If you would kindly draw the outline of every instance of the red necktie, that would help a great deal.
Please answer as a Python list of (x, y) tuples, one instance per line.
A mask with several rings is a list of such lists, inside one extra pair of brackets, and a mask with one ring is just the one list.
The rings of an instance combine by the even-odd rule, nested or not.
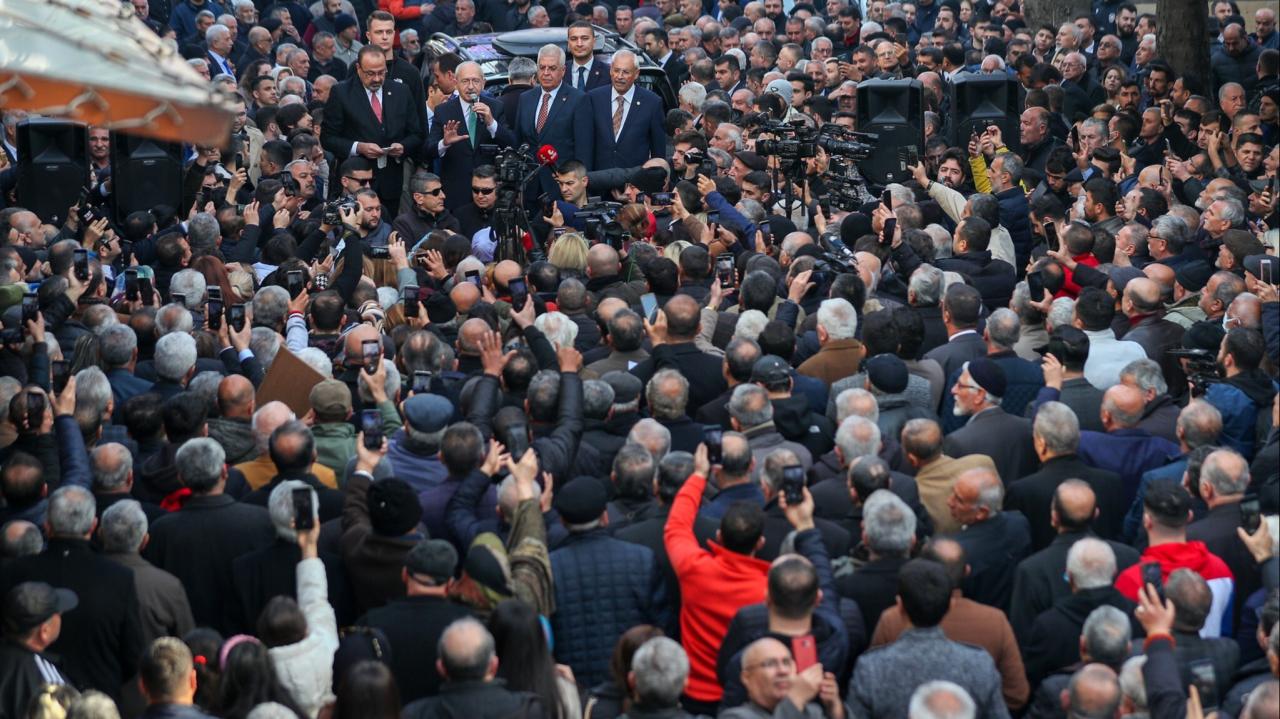
[(536, 132), (541, 133), (547, 119), (549, 108), (550, 93), (544, 92), (536, 123)]
[(370, 95), (370, 102), (372, 111), (380, 124), (381, 124), (383, 120), (382, 107), (381, 103), (376, 92), (372, 92)]

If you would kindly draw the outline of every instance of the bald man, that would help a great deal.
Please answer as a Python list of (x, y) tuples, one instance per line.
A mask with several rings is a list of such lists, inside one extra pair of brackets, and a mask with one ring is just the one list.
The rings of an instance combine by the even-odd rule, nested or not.
[(1160, 285), (1146, 276), (1129, 281), (1125, 288), (1121, 306), (1122, 311), (1129, 319), (1130, 329), (1123, 337), (1124, 341), (1131, 341), (1139, 344), (1150, 358), (1160, 364), (1169, 388), (1170, 395), (1176, 398), (1186, 393), (1186, 376), (1178, 359), (1168, 355), (1168, 350), (1181, 347), (1184, 330), (1181, 326), (1163, 317), (1165, 311), (1164, 296)]
[(984, 454), (972, 454), (954, 458), (943, 452), (943, 437), (940, 425), (933, 419), (912, 419), (904, 425), (901, 436), (902, 446), (908, 462), (914, 468), (920, 500), (932, 519), (937, 533), (946, 534), (957, 532), (962, 528), (951, 516), (947, 504), (955, 478), (959, 473), (976, 468), (985, 468), (991, 471), (996, 469), (990, 457)]
[[(1069, 549), (1079, 540), (1093, 536), (1092, 526), (1100, 511), (1092, 488), (1084, 480), (1070, 479), (1059, 484), (1052, 497), (1050, 511), (1050, 523), (1058, 535), (1050, 545), (1019, 563), (1015, 572), (1013, 597), (1011, 604), (1010, 620), (1020, 641), (1025, 642), (1029, 635), (1033, 620), (1042, 612), (1049, 610), (1058, 600), (1071, 594), (1072, 588), (1064, 577)], [(1113, 551), (1118, 572), (1138, 562), (1140, 554), (1130, 546), (1117, 541), (1103, 540)]]
[(459, 329), (455, 347), (458, 364), (458, 371), (469, 374), (482, 368), (480, 364), (480, 341), (492, 330), (487, 322), (479, 318), (472, 318), (465, 321)]
[(965, 471), (956, 478), (948, 505), (952, 518), (964, 528), (956, 537), (969, 559), (970, 570), (964, 582), (964, 595), (976, 601), (1008, 612), (1013, 588), (1013, 576), (1017, 563), (1029, 555), (1031, 547), (1030, 527), (1026, 517), (1017, 511), (1003, 511), (1004, 487), (998, 474), (984, 467)]
[[(659, 368), (673, 368), (681, 372), (689, 383), (688, 408), (699, 408), (711, 401), (728, 388), (721, 369), (722, 357), (701, 351), (695, 344), (701, 325), (701, 308), (695, 299), (687, 295), (674, 295), (659, 312), (656, 323), (645, 322), (653, 347), (650, 357), (633, 367), (630, 372), (646, 384)], [(592, 260), (589, 256), (588, 265), (590, 270)]]
[(222, 445), (227, 455), (227, 463), (232, 465), (252, 459), (258, 452), (257, 440), (254, 435), (251, 422), (255, 409), (255, 389), (250, 381), (242, 375), (229, 375), (220, 382), (217, 393), (219, 416), (208, 419), (208, 434)]
[(1124, 506), (1129, 506), (1134, 498), (1143, 473), (1163, 466), (1181, 453), (1177, 445), (1163, 438), (1154, 436), (1137, 426), (1142, 417), (1146, 402), (1142, 390), (1121, 383), (1108, 389), (1104, 394), (1100, 413), (1105, 432), (1082, 431), (1078, 455), (1090, 466), (1119, 474), (1124, 490)]
[(617, 251), (606, 244), (596, 244), (588, 250), (586, 273), (588, 280), (585, 286), (597, 305), (606, 298), (615, 297), (623, 300), (633, 309), (640, 311), (640, 295), (647, 290), (642, 283), (637, 284), (626, 281), (621, 277), (622, 266), (620, 257)]
[(455, 307), (458, 316), (465, 316), (471, 309), (481, 298), (481, 292), (474, 284), (469, 282), (457, 284), (450, 290), (449, 296)]

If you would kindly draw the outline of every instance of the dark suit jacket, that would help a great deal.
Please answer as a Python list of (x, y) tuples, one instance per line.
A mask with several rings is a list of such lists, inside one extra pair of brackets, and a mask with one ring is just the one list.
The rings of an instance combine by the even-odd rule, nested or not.
[(897, 574), (908, 558), (886, 558), (870, 561), (850, 574), (842, 575), (836, 578), (837, 589), (841, 596), (848, 597), (857, 603), (862, 614), (868, 637), (872, 634), (883, 612), (894, 605), (898, 590)]
[(1012, 593), (1013, 579), (1017, 563), (1030, 554), (1030, 534), (1027, 519), (1017, 511), (1003, 511), (983, 522), (969, 526), (956, 535), (955, 539), (964, 547), (966, 559), (971, 570), (963, 585), (964, 595), (974, 601), (1008, 611)]
[(1187, 527), (1187, 541), (1203, 541), (1209, 552), (1223, 560), (1231, 570), (1235, 581), (1233, 625), (1238, 626), (1241, 619), (1244, 602), (1261, 586), (1261, 576), (1257, 565), (1235, 531), (1241, 524), (1240, 502), (1235, 502), (1214, 507), (1204, 516)]
[(1036, 685), (1050, 672), (1080, 661), (1079, 640), (1085, 620), (1094, 609), (1103, 606), (1111, 606), (1121, 610), (1130, 618), (1131, 626), (1140, 627), (1132, 616), (1135, 605), (1111, 585), (1103, 587), (1081, 590), (1057, 600), (1052, 608), (1042, 613), (1035, 619), (1029, 636), (1023, 643), (1022, 652), (1028, 677), (1032, 686)]
[(652, 157), (666, 157), (666, 135), (662, 102), (657, 95), (636, 85), (631, 105), (616, 140), (612, 128), (612, 119), (615, 108), (612, 96), (614, 88), (607, 86), (592, 90), (588, 93), (594, 141), (587, 152), (579, 150), (579, 158), (591, 170), (638, 167)]
[(683, 80), (688, 74), (688, 67), (681, 58), (681, 53), (677, 52), (673, 50), (662, 67), (667, 74), (669, 80), (673, 88), (678, 88), (682, 85)]
[(1001, 407), (995, 407), (974, 415), (965, 426), (944, 438), (944, 453), (953, 457), (960, 457), (972, 454), (984, 454), (991, 458), (1006, 486), (1036, 470), (1038, 461), (1032, 442), (1032, 426), (1030, 420), (1008, 414)]
[(222, 494), (210, 496), (194, 496), (187, 500), (182, 509), (159, 519), (150, 528), (151, 540), (144, 550), (144, 558), (179, 578), (187, 591), (196, 625), (213, 627), (226, 636), (253, 627), (237, 614), (231, 566), (237, 557), (270, 544), (275, 535), (267, 512), (264, 508), (237, 503), (232, 497)]
[(1167, 350), (1181, 346), (1182, 338), (1185, 330), (1179, 325), (1156, 315), (1152, 315), (1141, 320), (1123, 335), (1123, 340), (1135, 342), (1142, 346), (1149, 358), (1159, 363), (1166, 379), (1171, 395), (1175, 397), (1181, 396), (1186, 390), (1186, 377), (1178, 358), (1169, 356)]
[[(942, 366), (943, 376), (948, 378), (952, 376), (953, 372), (960, 370), (964, 363), (976, 358), (987, 355), (987, 348), (980, 332), (975, 331), (960, 335), (929, 351), (924, 355), (924, 359), (934, 359)], [(943, 389), (944, 395), (951, 389), (947, 387)]]
[[(558, 89), (548, 111), (547, 117), (541, 132), (537, 132), (537, 118), (544, 92), (539, 86), (521, 95), (515, 115), (515, 129), (516, 143), (539, 148), (543, 145), (550, 145), (555, 148), (559, 162), (578, 159), (584, 148), (589, 148), (592, 142), (590, 113), (583, 110), (587, 108), (586, 95), (564, 83)], [(542, 167), (539, 172), (541, 191), (558, 198), (559, 192), (550, 167)]]
[(307, 473), (294, 476), (288, 476), (278, 475), (268, 483), (248, 494), (241, 501), (247, 504), (260, 506), (265, 508), (269, 506), (269, 499), (271, 494), (280, 482), (290, 479), (295, 479), (305, 482), (317, 493), (318, 505), (317, 509), (320, 523), (341, 517), (345, 496), (343, 492), (328, 487), (319, 482), (315, 476)]
[(610, 86), (610, 65), (598, 59), (594, 59), (590, 67), (585, 73), (586, 87), (582, 88), (578, 86), (577, 68), (575, 62), (568, 58), (564, 82), (566, 86), (571, 86), (584, 94), (601, 86)]
[(438, 639), (451, 622), (473, 615), (466, 606), (438, 597), (414, 596), (392, 600), (385, 605), (369, 612), (357, 621), (357, 626), (367, 626), (379, 629), (386, 633), (391, 649), (389, 667), (396, 679), (404, 703), (437, 694), (442, 680), (438, 673), (425, 670), (436, 665)]
[(62, 667), (71, 681), (81, 688), (94, 688), (120, 700), (120, 687), (134, 677), (138, 667), (138, 659), (144, 649), (137, 597), (132, 571), (94, 553), (87, 540), (52, 538), (42, 554), (15, 559), (6, 565), (2, 583), (5, 591), (22, 582), (39, 581), (76, 592), (80, 605), (62, 616), (62, 630), (58, 640), (48, 647), (49, 653), (63, 657)]
[(503, 124), (503, 105), (501, 101), (487, 94), (481, 94), (477, 101), (489, 107), (497, 125), (495, 134), (491, 134), (482, 119), (476, 117), (476, 134), (474, 146), (470, 140), (463, 140), (447, 148), (443, 157), (438, 154), (439, 144), (444, 136), (444, 127), (447, 122), (457, 121), (459, 134), (467, 134), (466, 120), (460, 99), (454, 97), (437, 106), (433, 115), (431, 128), (424, 151), (426, 158), (440, 158), (440, 174), (445, 193), (445, 206), (452, 211), (469, 203), (471, 199), (471, 173), (475, 166), (489, 162), (493, 158), (485, 158), (480, 152), (480, 144), (495, 144), (505, 147), (515, 144), (515, 135)]
[(1097, 506), (1100, 511), (1093, 528), (1103, 539), (1117, 539), (1120, 535), (1121, 525), (1125, 511), (1123, 487), (1119, 476), (1114, 473), (1088, 466), (1074, 454), (1049, 459), (1042, 464), (1039, 471), (1011, 483), (1008, 487), (1003, 508), (1021, 511), (1031, 523), (1032, 552), (1048, 547), (1057, 535), (1051, 524), (1051, 506), (1056, 489), (1063, 482), (1069, 479), (1080, 479), (1088, 483), (1095, 493)]
[[(764, 506), (764, 531), (765, 545), (755, 556), (770, 562), (779, 556), (783, 539), (795, 529), (786, 518), (781, 507), (776, 500)], [(848, 555), (851, 546), (851, 536), (848, 530), (831, 520), (815, 517), (815, 524), (829, 557), (840, 557)]]
[(508, 85), (499, 92), (497, 98), (503, 106), (502, 122), (513, 134), (516, 130), (515, 125), (520, 98), (527, 92), (532, 90), (536, 86), (522, 85)]
[[(391, 81), (383, 83), (381, 100), (383, 121), (379, 122), (374, 114), (364, 87), (356, 76), (335, 85), (325, 106), (322, 133), (324, 149), (333, 154), (338, 162), (350, 156), (353, 142), (372, 142), (384, 148), (398, 142), (404, 146), (405, 152), (401, 158), (388, 157), (384, 169), (375, 169), (375, 189), (385, 205), (384, 212), (394, 216), (398, 207), (403, 181), (403, 163), (405, 159), (418, 155), (422, 147), (424, 130), (421, 123), (426, 110), (414, 105), (415, 94), (402, 83)], [(465, 199), (471, 195), (468, 188)]]
[[(297, 598), (296, 567), (301, 558), (301, 551), (296, 543), (278, 537), (271, 544), (237, 557), (233, 562), (234, 590), (239, 616), (251, 627), (256, 626), (257, 618), (270, 599), (278, 595)], [(324, 565), (328, 587), (328, 601), (333, 606), (340, 627), (354, 619), (354, 606), (340, 557), (321, 550), (320, 557)]]
[[(669, 610), (668, 616), (673, 620), (667, 628), (679, 634), (678, 618), (680, 614), (681, 594), (674, 589), (679, 587), (679, 582), (666, 550), (663, 535), (670, 507), (665, 506), (660, 508), (658, 515), (628, 525), (613, 533), (614, 538), (647, 547), (653, 551), (656, 563), (665, 580), (665, 586), (672, 589), (663, 593)], [(693, 530), (695, 536), (705, 550), (709, 541), (714, 540), (718, 529), (718, 522), (698, 515), (694, 521)]]
[[(1071, 593), (1069, 584), (1063, 579), (1068, 551), (1073, 544), (1080, 539), (1093, 536), (1091, 532), (1060, 533), (1047, 547), (1019, 563), (1015, 572), (1013, 595), (1010, 614), (1010, 621), (1021, 641), (1025, 642), (1029, 634), (1033, 620), (1042, 612), (1051, 608), (1056, 600)], [(1116, 557), (1117, 572), (1139, 562), (1139, 553), (1130, 546), (1115, 541), (1108, 541)]]

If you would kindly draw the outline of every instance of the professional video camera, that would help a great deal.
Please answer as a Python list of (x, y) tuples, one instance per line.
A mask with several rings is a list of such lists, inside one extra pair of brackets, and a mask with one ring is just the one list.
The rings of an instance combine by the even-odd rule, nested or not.
[(1186, 362), (1186, 372), (1192, 386), (1191, 392), (1193, 397), (1203, 396), (1208, 389), (1209, 385), (1223, 381), (1222, 372), (1217, 362), (1217, 357), (1215, 353), (1209, 350), (1201, 349), (1169, 349), (1166, 354)]
[(705, 175), (708, 177), (715, 177), (718, 171), (714, 161), (710, 159), (707, 153), (696, 148), (685, 151), (684, 160), (687, 166), (696, 168), (695, 175)]
[[(803, 160), (816, 156), (819, 147), (828, 155), (829, 170), (823, 175), (833, 202), (842, 210), (848, 211), (874, 199), (865, 187), (865, 182), (855, 164), (866, 159), (874, 149), (868, 142), (879, 140), (877, 135), (852, 131), (833, 123), (828, 123), (819, 128), (808, 127), (802, 120), (789, 123), (752, 117), (750, 121), (765, 132), (775, 135), (775, 139), (757, 139), (756, 144), (757, 155), (778, 157), (781, 172), (784, 176), (798, 179), (802, 184), (806, 181)], [(785, 207), (791, 208), (792, 185), (788, 181)]]
[(536, 175), (542, 164), (551, 164), (541, 158), (541, 150), (536, 157), (528, 144), (517, 147), (500, 148), (490, 144), (481, 144), (478, 148), (479, 154), (492, 156), (496, 175), (497, 186), (491, 226), (491, 238), (494, 242), (494, 260), (499, 261), (510, 259), (523, 264), (527, 261), (540, 259), (542, 254), (537, 244), (527, 255), (523, 239), (526, 232), (533, 237), (532, 227), (526, 214), (523, 201), (526, 185)]
[(574, 214), (575, 221), (581, 221), (585, 227), (584, 235), (589, 241), (604, 243), (617, 250), (622, 250), (625, 240), (632, 239), (617, 220), (617, 216), (622, 207), (621, 203), (597, 200), (584, 206)]

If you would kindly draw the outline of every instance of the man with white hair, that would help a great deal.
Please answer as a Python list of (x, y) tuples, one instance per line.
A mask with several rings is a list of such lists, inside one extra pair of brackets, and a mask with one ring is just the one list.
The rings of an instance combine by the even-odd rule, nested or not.
[(197, 357), (196, 342), (192, 336), (183, 332), (172, 332), (160, 338), (155, 345), (155, 372), (157, 380), (151, 391), (167, 399), (183, 391), (194, 373)]
[(221, 24), (214, 24), (207, 29), (204, 36), (207, 48), (206, 59), (211, 75), (226, 74), (236, 76), (235, 66), (230, 59), (234, 47), (235, 33), (228, 27)]
[(138, 602), (143, 643), (147, 644), (161, 636), (183, 636), (195, 627), (186, 592), (180, 581), (170, 573), (156, 567), (141, 557), (140, 552), (148, 538), (148, 517), (137, 500), (127, 499), (114, 504), (102, 513), (97, 537), (103, 546), (103, 557), (132, 570)]
[(1072, 593), (1057, 600), (1052, 608), (1040, 614), (1033, 622), (1028, 637), (1024, 640), (1023, 651), (1028, 677), (1033, 685), (1052, 672), (1080, 661), (1082, 631), (1087, 618), (1099, 607), (1111, 607), (1129, 620), (1136, 606), (1112, 586), (1117, 571), (1115, 554), (1107, 542), (1094, 538), (1083, 538), (1072, 545), (1067, 556), (1066, 574)]
[[(253, 413), (251, 423), (258, 446), (258, 452), (254, 459), (234, 465), (234, 469), (243, 475), (245, 481), (253, 491), (268, 485), (277, 474), (277, 469), (269, 451), (270, 439), (275, 430), (286, 423), (297, 419), (295, 414), (283, 402), (273, 401), (263, 405)], [(338, 484), (333, 470), (313, 461), (310, 471), (326, 487), (337, 488)]]
[(822, 301), (817, 313), (817, 334), (820, 350), (796, 369), (801, 374), (817, 378), (829, 386), (840, 380), (857, 373), (866, 351), (862, 344), (856, 338), (858, 319), (855, 308), (844, 298), (833, 298)]
[(456, 67), (457, 95), (435, 107), (425, 153), (427, 158), (440, 160), (440, 177), (444, 191), (445, 205), (451, 212), (468, 203), (471, 196), (470, 185), (473, 171), (478, 164), (480, 146), (490, 144), (506, 147), (516, 144), (516, 137), (503, 121), (504, 105), (501, 100), (484, 92), (484, 74), (479, 64), (468, 61)]
[[(557, 45), (547, 44), (539, 50), (536, 61), (535, 89), (522, 93), (518, 102), (514, 127), (517, 143), (540, 147), (547, 144), (556, 149), (559, 163), (577, 159), (580, 152), (591, 145), (590, 113), (582, 111), (587, 107), (585, 93), (573, 85), (564, 82), (566, 71), (566, 52)], [(578, 45), (595, 36), (588, 22), (585, 29), (577, 22), (569, 30), (570, 51), (577, 51)], [(539, 181), (543, 191), (557, 197), (559, 193), (551, 167), (541, 167), (539, 171)], [(586, 48), (588, 65), (583, 69), (584, 79), (587, 72), (594, 70), (591, 48)]]
[(597, 88), (587, 93), (595, 142), (586, 151), (581, 151), (579, 159), (590, 169), (599, 170), (640, 166), (649, 159), (666, 157), (666, 134), (661, 100), (652, 92), (636, 85), (639, 74), (638, 59), (632, 51), (622, 50), (614, 54), (610, 68), (610, 86)]
[(936, 680), (919, 685), (912, 696), (908, 711), (908, 719), (976, 719), (976, 705), (965, 689), (949, 681)]

